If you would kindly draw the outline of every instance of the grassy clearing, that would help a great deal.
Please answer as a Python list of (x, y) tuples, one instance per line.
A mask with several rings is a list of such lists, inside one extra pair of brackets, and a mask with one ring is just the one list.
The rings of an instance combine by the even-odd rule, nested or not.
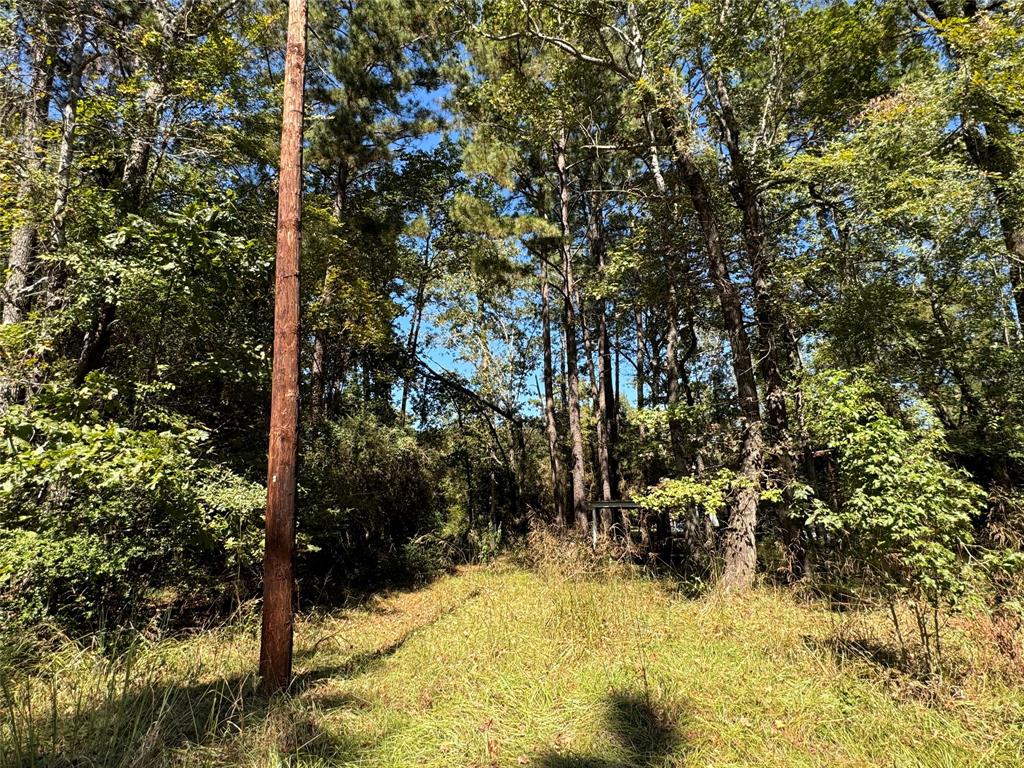
[[(0, 762), (5, 766), (62, 765), (142, 766), (167, 765), (536, 766), (546, 768), (696, 766), (1016, 766), (1024, 762), (1024, 693), (996, 675), (972, 673), (944, 686), (919, 689), (903, 675), (851, 650), (833, 613), (766, 589), (742, 599), (685, 599), (668, 583), (617, 576), (568, 578), (555, 572), (533, 571), (506, 564), (464, 570), (417, 591), (384, 595), (357, 609), (304, 618), (297, 627), (297, 677), (293, 694), (268, 705), (253, 694), (251, 672), (256, 654), (256, 626), (242, 624), (189, 639), (160, 641), (107, 664), (94, 653), (68, 649), (31, 676), (6, 674)], [(875, 619), (860, 617), (856, 638), (864, 640)], [(961, 644), (962, 663), (972, 667), (977, 649)]]

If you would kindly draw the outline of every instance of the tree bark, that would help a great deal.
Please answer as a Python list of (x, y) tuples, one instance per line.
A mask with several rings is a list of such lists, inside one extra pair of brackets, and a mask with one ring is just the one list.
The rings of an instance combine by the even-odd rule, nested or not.
[[(77, 124), (77, 109), (84, 75), (86, 31), (83, 17), (84, 9), (80, 8), (75, 20), (76, 35), (68, 74), (67, 91), (62, 111), (62, 125), (56, 177), (56, 187), (53, 210), (51, 217), (49, 250), (56, 251), (66, 245), (65, 218), (71, 187), (71, 171), (74, 154), (74, 143)], [(52, 298), (56, 292), (55, 286), (51, 285), (47, 289)]]
[[(618, 456), (617, 401), (608, 318), (608, 303), (602, 298), (598, 301), (597, 311), (598, 329), (598, 373), (600, 381), (600, 396), (602, 403), (602, 415), (606, 440), (604, 455), (601, 459), (607, 466), (608, 489), (608, 500), (619, 499)], [(606, 268), (603, 235), (601, 245), (598, 251), (598, 267), (602, 271)], [(599, 229), (604, 233), (599, 211), (597, 212)]]
[(571, 450), (572, 513), (578, 529), (582, 532), (586, 532), (588, 525), (585, 478), (585, 458), (580, 409), (580, 390), (577, 341), (577, 310), (575, 306), (576, 289), (573, 274), (573, 261), (571, 243), (570, 192), (566, 166), (566, 138), (564, 128), (555, 143), (555, 155), (558, 184), (561, 239), (560, 244), (563, 278), (563, 329), (566, 372), (567, 403)]
[[(421, 266), (422, 272), (417, 283), (413, 306), (413, 316), (406, 344), (408, 366), (417, 358), (419, 339), (424, 311), (426, 306), (426, 293), (430, 277), (431, 263), (431, 234), (429, 230), (425, 242), (425, 250)], [(412, 382), (411, 371), (407, 371), (403, 376), (403, 381), (400, 412), (403, 423), (406, 419), (407, 406)]]
[(296, 489), (297, 485), (300, 349), (300, 304), (299, 277), (301, 245), (302, 155), (307, 0), (290, 0), (289, 7), (279, 182), (275, 292), (275, 334), (273, 358), (266, 524), (266, 542), (263, 568), (264, 578), (260, 658), (260, 674), (264, 691), (283, 691), (290, 684), (292, 663)]
[(758, 331), (758, 362), (764, 393), (764, 411), (767, 443), (783, 490), (783, 501), (778, 511), (778, 520), (788, 553), (790, 572), (793, 578), (800, 578), (804, 571), (803, 520), (794, 514), (791, 487), (796, 477), (796, 461), (790, 431), (787, 401), (787, 382), (790, 373), (788, 348), (789, 328), (773, 292), (773, 278), (774, 266), (767, 247), (760, 192), (742, 145), (741, 132), (726, 84), (719, 78), (715, 78), (722, 132), (730, 159), (734, 198), (741, 212), (742, 237), (751, 270), (755, 320)]
[(732, 280), (720, 230), (711, 198), (702, 174), (675, 122), (675, 117), (662, 108), (658, 116), (674, 147), (674, 163), (683, 182), (697, 217), (710, 277), (717, 293), (723, 320), (723, 327), (730, 344), (732, 365), (743, 422), (740, 472), (743, 484), (736, 490), (733, 508), (723, 538), (724, 570), (722, 580), (723, 587), (731, 590), (744, 590), (752, 586), (756, 571), (756, 548), (755, 533), (762, 479), (764, 444), (760, 406), (749, 339), (744, 323), (742, 304), (738, 290)]
[(636, 376), (635, 380), (636, 398), (636, 406), (638, 410), (645, 408), (645, 381), (646, 371), (645, 354), (646, 344), (643, 326), (643, 316), (642, 309), (637, 308), (635, 317), (636, 339)]
[(671, 452), (675, 472), (679, 475), (687, 474), (683, 428), (679, 413), (680, 395), (679, 331), (678, 333), (679, 311), (677, 293), (673, 271), (670, 267), (669, 271), (668, 302), (668, 319), (666, 333), (667, 410)]
[(19, 183), (16, 200), (17, 216), (11, 235), (11, 247), (2, 297), (3, 302), (2, 325), (22, 322), (32, 302), (33, 280), (37, 257), (38, 235), (39, 176), (42, 172), (45, 155), (42, 136), (49, 108), (54, 72), (54, 49), (49, 20), (44, 17), (40, 21), (37, 33), (33, 36), (31, 56), (32, 78), (23, 113), (21, 152), (23, 175)]
[[(327, 364), (327, 332), (322, 328), (317, 328), (314, 333), (313, 346), (313, 357), (311, 373), (311, 384), (313, 407), (322, 414), (327, 412), (329, 386)], [(347, 206), (349, 170), (347, 162), (341, 160), (338, 164), (334, 180), (333, 213), (338, 226), (343, 226)], [(331, 268), (328, 264), (320, 293), (320, 308), (322, 313), (328, 312), (333, 302), (334, 294)], [(339, 377), (336, 365), (332, 373), (336, 382)]]
[[(678, 166), (700, 225), (710, 275), (718, 296), (726, 333), (731, 348), (732, 366), (737, 388), (740, 409), (744, 420), (741, 444), (741, 485), (736, 491), (734, 505), (723, 538), (724, 560), (723, 587), (732, 590), (744, 590), (752, 586), (756, 569), (756, 551), (755, 532), (761, 487), (764, 445), (760, 406), (749, 339), (744, 323), (741, 299), (731, 277), (727, 258), (711, 199), (700, 169), (685, 147), (680, 147), (677, 153)], [(676, 135), (669, 120), (669, 135)]]
[[(615, 468), (612, 423), (615, 409), (612, 373), (611, 353), (607, 323), (607, 302), (600, 296), (595, 303), (597, 340), (596, 370), (591, 371), (594, 393), (594, 407), (597, 430), (596, 457), (601, 486), (601, 498), (607, 502), (618, 498), (618, 485)], [(590, 193), (587, 202), (588, 225), (587, 232), (592, 257), (599, 271), (603, 271), (605, 266), (604, 224), (598, 194)], [(611, 531), (614, 519), (613, 509), (601, 509), (600, 520), (602, 533), (607, 536)]]
[(547, 267), (541, 264), (541, 308), (543, 355), (543, 388), (545, 423), (545, 429), (548, 446), (550, 468), (552, 479), (552, 490), (556, 519), (560, 524), (568, 526), (573, 522), (566, 517), (565, 502), (566, 498), (555, 411), (549, 290)]

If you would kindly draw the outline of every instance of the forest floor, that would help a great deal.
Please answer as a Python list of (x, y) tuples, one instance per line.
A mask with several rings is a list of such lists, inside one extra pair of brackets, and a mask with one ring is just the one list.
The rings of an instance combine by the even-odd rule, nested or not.
[(947, 632), (953, 671), (945, 682), (919, 683), (871, 638), (882, 631), (879, 617), (840, 615), (784, 591), (764, 589), (739, 599), (715, 595), (689, 599), (670, 581), (528, 569), (505, 561), (490, 566), (465, 568), (414, 591), (382, 594), (356, 608), (301, 618), (296, 628), (296, 680), (291, 694), (268, 703), (251, 692), (258, 634), (253, 619), (189, 638), (158, 640), (110, 661), (91, 651), (66, 649), (32, 673), (7, 671), (0, 703), (0, 765), (97, 766), (534, 766), (538, 768), (609, 768), (679, 766), (1012, 766), (1024, 765), (1024, 690), (985, 668), (984, 649)]

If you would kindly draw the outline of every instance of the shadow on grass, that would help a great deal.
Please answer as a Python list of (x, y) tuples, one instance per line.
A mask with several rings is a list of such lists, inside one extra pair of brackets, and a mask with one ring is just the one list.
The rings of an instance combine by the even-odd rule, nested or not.
[[(897, 681), (915, 686), (926, 694), (926, 688), (936, 681), (936, 670), (929, 665), (926, 655), (911, 648), (904, 651), (895, 646), (864, 638), (848, 638), (836, 637), (823, 639), (804, 635), (803, 642), (806, 647), (818, 653), (826, 653), (831, 656), (839, 663), (860, 662), (868, 665), (890, 682)], [(945, 673), (949, 682), (956, 681), (958, 676), (947, 669)], [(932, 698), (930, 694), (918, 698)]]
[[(4, 768), (38, 768), (56, 766), (144, 766), (159, 762), (162, 755), (175, 750), (194, 750), (204, 755), (204, 763), (242, 762), (248, 753), (320, 759), (329, 763), (355, 760), (360, 751), (354, 741), (319, 728), (318, 712), (350, 705), (364, 707), (367, 703), (346, 697), (306, 698), (302, 695), (324, 680), (354, 678), (371, 672), (398, 651), (414, 635), (466, 603), (440, 611), (425, 622), (406, 628), (398, 637), (383, 646), (348, 655), (337, 664), (317, 665), (295, 674), (287, 695), (268, 699), (257, 691), (255, 674), (227, 677), (208, 683), (164, 683), (160, 663), (150, 669), (140, 670), (131, 651), (107, 667), (103, 675), (86, 678), (67, 702), (66, 695), (57, 702), (55, 691), (63, 682), (57, 679), (39, 681), (29, 698), (14, 693), (5, 682), (0, 695), (0, 764)], [(296, 666), (311, 662), (317, 652), (316, 646), (295, 653)], [(209, 673), (197, 664), (192, 670), (195, 678)]]
[[(145, 672), (140, 677), (130, 659), (111, 665), (103, 676), (88, 680), (67, 699), (55, 700), (56, 681), (41, 681), (28, 699), (6, 690), (0, 700), (0, 764), (5, 768), (50, 768), (54, 766), (142, 766), (158, 763), (168, 752), (193, 750), (216, 763), (241, 761), (251, 753), (319, 759), (333, 763), (356, 759), (360, 750), (354, 741), (319, 728), (317, 712), (346, 705), (346, 701), (305, 700), (301, 695), (322, 680), (356, 677), (368, 673), (396, 652), (413, 632), (409, 631), (385, 646), (349, 656), (339, 664), (314, 667), (296, 674), (287, 695), (268, 698), (258, 691), (256, 675), (237, 675), (206, 683), (165, 683)], [(197, 666), (196, 677), (204, 672)]]
[[(299, 694), (325, 680), (357, 677), (373, 671), (399, 650), (414, 632), (410, 630), (394, 641), (382, 647), (352, 654), (339, 664), (320, 666), (295, 674), (289, 689), (290, 694)], [(304, 654), (298, 654), (295, 660), (300, 661), (304, 658), (309, 658)]]
[(611, 695), (607, 708), (607, 727), (613, 746), (627, 753), (623, 758), (617, 759), (594, 755), (582, 755), (547, 753), (539, 756), (533, 764), (546, 768), (652, 768), (663, 763), (669, 756), (678, 756), (688, 750), (679, 729), (680, 723), (668, 711), (656, 706), (645, 697), (633, 693), (619, 692)]
[(801, 638), (805, 647), (819, 653), (827, 653), (841, 663), (849, 661), (864, 661), (882, 669), (892, 670), (907, 674), (913, 671), (907, 656), (895, 647), (865, 638), (845, 638), (837, 637), (824, 639), (806, 635)]
[[(321, 666), (309, 671), (295, 676), (290, 690), (294, 692), (302, 690), (322, 680), (340, 677), (353, 677), (371, 672), (400, 649), (411, 637), (464, 607), (467, 603), (480, 595), (480, 589), (473, 589), (460, 602), (438, 611), (424, 622), (407, 627), (391, 642), (381, 647), (352, 654), (339, 664), (330, 666)], [(310, 647), (297, 651), (294, 656), (297, 663), (310, 660), (317, 655), (321, 641)]]
[(124, 671), (116, 670), (103, 680), (92, 682), (74, 701), (56, 703), (48, 691), (40, 690), (34, 703), (23, 701), (8, 710), (0, 722), (0, 764), (7, 768), (37, 768), (59, 766), (133, 767), (161, 764), (171, 752), (196, 751), (207, 765), (244, 762), (243, 756), (257, 753), (320, 758), (332, 761), (352, 760), (359, 752), (354, 742), (319, 728), (317, 713), (292, 696), (265, 697), (257, 691), (255, 676), (231, 677), (208, 683), (174, 684), (124, 682)]

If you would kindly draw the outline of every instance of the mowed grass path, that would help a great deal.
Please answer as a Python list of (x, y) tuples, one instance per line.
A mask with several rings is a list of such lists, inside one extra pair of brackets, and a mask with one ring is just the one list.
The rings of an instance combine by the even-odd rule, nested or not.
[[(973, 675), (940, 701), (929, 701), (868, 661), (839, 660), (831, 650), (836, 618), (815, 604), (802, 604), (783, 592), (764, 590), (742, 598), (684, 599), (668, 583), (621, 577), (571, 579), (500, 564), (463, 570), (419, 590), (382, 596), (359, 608), (301, 620), (297, 627), (296, 683), (292, 694), (268, 706), (249, 693), (256, 640), (253, 627), (228, 629), (186, 640), (164, 641), (142, 651), (129, 669), (113, 670), (78, 653), (53, 663), (62, 672), (48, 683), (37, 679), (34, 715), (15, 694), (7, 720), (21, 723), (20, 748), (6, 753), (10, 765), (175, 765), (536, 766), (544, 768), (605, 768), (635, 766), (1017, 766), (1024, 764), (1024, 693), (993, 676)], [(39, 703), (47, 698), (60, 702), (56, 716)], [(31, 745), (24, 734), (32, 729), (38, 734)]]

